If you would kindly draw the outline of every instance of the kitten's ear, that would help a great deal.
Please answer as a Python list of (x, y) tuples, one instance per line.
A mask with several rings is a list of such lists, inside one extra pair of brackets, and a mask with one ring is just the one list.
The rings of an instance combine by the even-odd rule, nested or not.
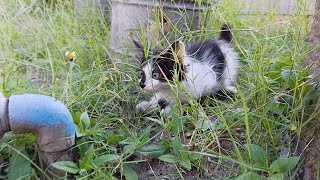
[(133, 42), (136, 47), (140, 52), (139, 51), (136, 55), (138, 59), (140, 59), (141, 62), (139, 63), (144, 63), (142, 62), (146, 61), (145, 49), (144, 48), (142, 44), (135, 40), (133, 40)]
[(143, 45), (138, 42), (139, 41), (133, 40), (133, 42), (137, 49), (141, 50), (139, 51), (144, 51)]
[(179, 40), (180, 41), (177, 41), (171, 44), (171, 47), (173, 51), (177, 56), (179, 60), (183, 60), (185, 56), (185, 46), (183, 42)]

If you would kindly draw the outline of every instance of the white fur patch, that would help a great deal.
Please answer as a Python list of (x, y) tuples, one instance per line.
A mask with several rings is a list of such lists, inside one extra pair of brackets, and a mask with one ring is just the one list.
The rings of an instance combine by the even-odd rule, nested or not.
[[(168, 86), (167, 83), (164, 83), (158, 80), (152, 78), (152, 67), (153, 69), (151, 62), (148, 62), (142, 69), (145, 74), (145, 79), (146, 77), (145, 83), (144, 81), (145, 87), (143, 89), (146, 93), (151, 94), (152, 94), (157, 91), (162, 89), (163, 87)], [(141, 80), (140, 78), (139, 81)]]
[(222, 76), (223, 87), (226, 88), (224, 89), (233, 93), (237, 93), (237, 91), (234, 85), (236, 81), (238, 71), (239, 63), (239, 56), (234, 50), (231, 46), (232, 45), (228, 43), (223, 40), (218, 41), (218, 42), (220, 49), (223, 53), (225, 55), (226, 67)]

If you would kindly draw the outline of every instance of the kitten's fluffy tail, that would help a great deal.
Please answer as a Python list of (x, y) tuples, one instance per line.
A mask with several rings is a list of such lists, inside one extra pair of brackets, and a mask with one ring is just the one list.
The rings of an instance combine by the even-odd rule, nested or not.
[(226, 42), (230, 43), (232, 39), (232, 34), (230, 30), (231, 27), (230, 24), (224, 23), (222, 26), (219, 39), (221, 40), (225, 40)]

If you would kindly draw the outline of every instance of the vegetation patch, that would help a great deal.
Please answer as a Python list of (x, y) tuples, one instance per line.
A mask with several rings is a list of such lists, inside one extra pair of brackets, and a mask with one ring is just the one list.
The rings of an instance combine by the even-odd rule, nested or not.
[[(201, 31), (189, 31), (184, 34), (176, 33), (177, 38), (182, 35), (191, 40), (217, 37), (223, 21), (232, 23), (234, 39), (232, 43), (241, 57), (241, 68), (237, 86), (238, 93), (232, 96), (226, 95), (213, 95), (198, 101), (191, 99), (188, 107), (177, 105), (168, 117), (158, 112), (139, 113), (135, 111), (136, 104), (148, 97), (139, 90), (136, 59), (129, 55), (124, 57), (120, 66), (116, 65), (115, 59), (111, 58), (108, 51), (109, 25), (102, 12), (84, 13), (80, 16), (74, 12), (73, 1), (56, 0), (52, 3), (46, 1), (16, 0), (4, 0), (0, 7), (0, 54), (1, 92), (8, 97), (13, 94), (30, 93), (37, 93), (51, 96), (66, 104), (71, 112), (77, 127), (77, 138), (75, 147), (76, 157), (75, 162), (58, 162), (51, 165), (67, 172), (68, 176), (83, 179), (154, 179), (167, 177), (173, 179), (226, 179), (230, 178), (245, 179), (280, 179), (297, 177), (300, 161), (301, 150), (297, 145), (301, 138), (300, 133), (303, 126), (319, 114), (319, 107), (311, 112), (307, 110), (311, 100), (317, 100), (319, 94), (308, 73), (310, 67), (302, 66), (307, 52), (308, 32), (310, 20), (302, 10), (296, 15), (283, 17), (275, 12), (242, 14), (229, 0), (215, 4), (214, 10), (206, 13), (206, 18), (202, 18)], [(18, 135), (7, 133), (0, 143), (0, 178), (9, 179), (35, 179), (45, 172), (38, 158), (38, 149), (34, 146), (35, 136), (30, 134)], [(166, 44), (164, 39), (157, 44)]]

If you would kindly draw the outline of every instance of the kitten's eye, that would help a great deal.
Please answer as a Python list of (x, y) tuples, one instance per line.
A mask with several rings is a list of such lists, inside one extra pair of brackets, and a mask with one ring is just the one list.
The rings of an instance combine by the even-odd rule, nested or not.
[(155, 79), (159, 79), (160, 75), (159, 73), (155, 72), (152, 74), (152, 78)]
[(139, 79), (141, 79), (144, 73), (144, 72), (140, 70), (138, 76)]

